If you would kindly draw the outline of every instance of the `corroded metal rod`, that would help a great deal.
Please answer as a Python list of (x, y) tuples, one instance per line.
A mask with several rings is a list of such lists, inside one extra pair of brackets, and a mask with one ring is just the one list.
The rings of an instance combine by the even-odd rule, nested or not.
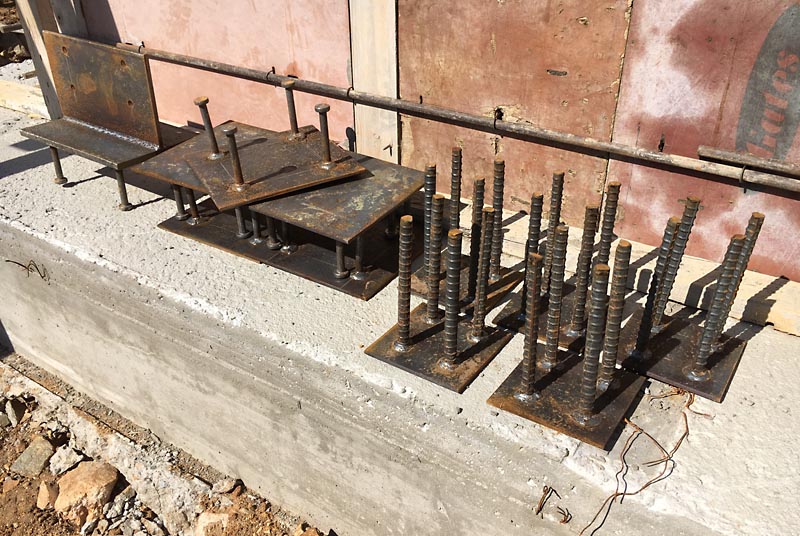
[(172, 183), (171, 187), (176, 204), (176, 214), (175, 218), (179, 221), (183, 221), (189, 218), (189, 214), (186, 212), (182, 194), (180, 186), (173, 184)]
[[(655, 273), (658, 274), (659, 286), (656, 292), (654, 310), (658, 310), (665, 311), (668, 297), (663, 294), (663, 284), (666, 273), (667, 263), (674, 246), (675, 241), (680, 223), (680, 218), (675, 217), (671, 217), (667, 223), (659, 250), (655, 269)], [(653, 326), (660, 326), (663, 321), (663, 312), (653, 321)]]
[(267, 235), (266, 244), (269, 250), (278, 250), (282, 248), (282, 244), (277, 235), (277, 230), (274, 218), (266, 217), (266, 227)]
[(576, 419), (579, 424), (588, 426), (592, 425), (592, 418), (595, 413), (594, 408), (595, 399), (597, 394), (597, 383), (599, 360), (599, 356), (603, 343), (603, 333), (605, 325), (607, 302), (607, 292), (610, 267), (604, 264), (599, 264), (594, 267), (592, 282), (591, 300), (589, 308), (589, 316), (586, 331), (586, 340), (583, 359), (583, 371)]
[[(541, 231), (541, 221), (543, 206), (543, 193), (535, 192), (531, 198), (529, 217), (528, 235), (525, 246), (525, 258), (528, 259), (530, 253), (539, 253), (539, 243)], [(530, 264), (526, 262), (525, 271), (525, 277), (521, 293), (521, 301), (519, 315), (522, 319), (526, 317), (528, 293), (527, 291), (528, 285), (527, 271)], [(539, 283), (539, 292), (541, 289), (541, 277)], [(540, 265), (539, 270), (542, 270)], [(537, 299), (540, 296), (536, 295)]]
[(441, 318), (441, 313), (439, 307), (441, 261), (442, 221), (443, 217), (444, 197), (442, 194), (434, 194), (432, 201), (431, 222), (430, 241), (429, 245), (430, 249), (429, 262), (426, 273), (427, 290), (426, 321), (429, 323), (437, 323)]
[(614, 237), (614, 228), (621, 185), (619, 182), (609, 182), (605, 198), (605, 204), (603, 213), (598, 254), (596, 258), (595, 264), (608, 264), (610, 257), (611, 244)]
[(209, 101), (208, 97), (202, 96), (194, 99), (194, 104), (199, 108), (205, 131), (209, 141), (210, 152), (208, 158), (214, 160), (221, 158), (224, 155), (220, 152), (211, 121), (207, 106)]
[(470, 337), (472, 341), (478, 341), (485, 337), (486, 333), (485, 326), (486, 302), (493, 226), (495, 221), (494, 209), (490, 207), (483, 208), (481, 237), (482, 237), (479, 255), (479, 266), (478, 270), (476, 296), (474, 302), (472, 325)]
[(568, 227), (564, 225), (559, 225), (552, 236), (553, 246), (553, 258), (551, 268), (551, 283), (547, 317), (545, 351), (541, 366), (547, 370), (553, 368), (557, 363), (560, 329), (563, 285), (568, 235)]
[(281, 85), (284, 89), (287, 102), (291, 133), (295, 136), (299, 135), (299, 130), (297, 118), (295, 102), (293, 89), (296, 81), (290, 79), (283, 82)]
[(460, 226), (460, 208), (461, 191), (462, 169), (462, 151), (460, 147), (453, 147), (452, 151), (451, 168), (451, 185), (449, 205), (449, 229), (458, 229)]
[(59, 154), (57, 147), (49, 147), (54, 168), (55, 173), (55, 177), (53, 180), (54, 184), (62, 185), (68, 182), (66, 178), (64, 177)]
[(503, 242), (503, 227), (502, 223), (503, 213), (505, 162), (500, 159), (496, 159), (494, 163), (493, 190), (493, 197), (494, 219), (490, 262), (489, 281), (494, 282), (500, 279), (500, 266)]
[(573, 311), (570, 323), (569, 333), (575, 335), (583, 334), (586, 317), (586, 305), (595, 235), (597, 231), (600, 213), (600, 207), (596, 203), (585, 206), (585, 213), (581, 243), (576, 269), (576, 286)]
[(474, 298), (476, 294), (476, 290), (479, 261), (479, 253), (481, 241), (482, 223), (482, 213), (484, 202), (485, 179), (474, 179), (473, 186), (472, 212), (470, 245), (470, 252), (468, 280), (467, 302), (471, 302)]
[(243, 207), (236, 207), (234, 210), (235, 216), (237, 223), (237, 230), (236, 237), (241, 239), (248, 238), (251, 233), (247, 229), (244, 215), (243, 211)]
[(528, 253), (526, 265), (526, 288), (529, 295), (526, 301), (525, 323), (524, 328), (523, 374), (524, 390), (516, 395), (522, 400), (526, 401), (536, 398), (535, 390), (538, 340), (538, 318), (539, 314), (541, 274), (543, 261), (543, 257), (534, 251)]
[(404, 352), (408, 350), (411, 344), (410, 335), (410, 308), (412, 252), (413, 246), (413, 218), (409, 215), (403, 215), (400, 220), (399, 241), (398, 276), (398, 302), (397, 339), (394, 344), (395, 350), (399, 352)]
[(630, 242), (621, 239), (616, 248), (615, 257), (608, 309), (603, 350), (602, 365), (598, 382), (598, 389), (603, 391), (607, 390), (613, 380), (618, 356), (621, 325), (623, 317), (628, 274), (632, 248)]
[(445, 301), (444, 339), (444, 357), (447, 364), (454, 365), (457, 356), (459, 311), (459, 292), (460, 288), (462, 233), (461, 229), (449, 229), (446, 262)]
[(545, 294), (549, 292), (553, 259), (554, 237), (556, 228), (560, 225), (560, 218), (562, 203), (564, 179), (564, 172), (554, 173), (552, 180), (549, 217), (543, 273), (542, 286), (542, 293)]
[(423, 231), (423, 280), (426, 280), (429, 262), (430, 252), (430, 241), (431, 219), (431, 214), (433, 199), (436, 189), (436, 164), (429, 163), (426, 167), (424, 182), (424, 208)]
[(232, 126), (223, 130), (228, 141), (230, 157), (234, 175), (234, 188), (238, 191), (242, 191), (244, 188), (244, 182), (243, 173), (236, 140), (236, 134), (238, 130), (237, 126)]

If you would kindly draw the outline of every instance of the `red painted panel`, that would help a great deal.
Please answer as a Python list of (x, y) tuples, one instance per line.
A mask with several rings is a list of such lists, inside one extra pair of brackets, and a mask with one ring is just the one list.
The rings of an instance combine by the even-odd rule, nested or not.
[[(655, 150), (663, 143), (663, 151), (696, 157), (699, 144), (730, 150), (749, 149), (763, 155), (800, 161), (800, 140), (796, 135), (800, 103), (800, 80), (794, 55), (799, 54), (800, 8), (796, 2), (773, 0), (746, 2), (719, 0), (674, 0), (668, 4), (653, 0), (636, 0), (634, 9), (613, 140)], [(689, 243), (688, 254), (720, 261), (731, 235), (743, 230), (752, 211), (762, 211), (767, 217), (750, 267), (761, 272), (800, 280), (800, 263), (796, 262), (800, 249), (800, 204), (798, 197), (766, 192), (744, 191), (737, 185), (722, 181), (716, 182), (612, 161), (609, 168), (609, 178), (623, 181), (624, 214), (617, 226), (622, 236), (635, 240), (658, 245), (668, 217), (683, 211), (678, 201), (694, 194), (704, 201)]]
[[(401, 97), (492, 117), (496, 108), (502, 109), (504, 118), (610, 140), (626, 26), (626, 1), (583, 2), (575, 0), (541, 2), (465, 0), (456, 3), (427, 0), (399, 0), (398, 5), (398, 45)], [(553, 171), (568, 170), (563, 214), (568, 224), (581, 224), (585, 202), (598, 199), (605, 175), (606, 160), (571, 153), (408, 117), (403, 117), (401, 155), (402, 164), (421, 169), (429, 160), (439, 165), (439, 190), (448, 192), (450, 151), (453, 144), (462, 145), (464, 154), (465, 197), (471, 193), (471, 179), (485, 175), (491, 184), (492, 163), (496, 155), (505, 159), (507, 174), (505, 206), (512, 209), (526, 209), (532, 191), (548, 190)]]
[[(346, 1), (318, 2), (311, 0), (271, 0), (267, 2), (243, 1), (219, 2), (212, 0), (141, 0), (134, 2), (122, 0), (85, 4), (87, 24), (92, 38), (108, 41), (143, 42), (146, 46), (262, 70), (274, 68), (278, 74), (288, 74), (340, 86), (349, 86), (349, 68), (350, 54), (348, 9)], [(210, 97), (209, 107), (214, 124), (232, 119), (271, 129), (289, 129), (285, 97), (282, 89), (152, 61), (151, 67), (159, 113), (164, 120), (201, 122), (192, 98), (202, 95)], [(329, 116), (331, 135), (336, 140), (343, 140), (345, 128), (353, 125), (353, 105), (337, 101), (328, 101), (331, 105)], [(318, 118), (312, 107), (323, 98), (297, 93), (296, 100), (300, 123), (318, 125)]]

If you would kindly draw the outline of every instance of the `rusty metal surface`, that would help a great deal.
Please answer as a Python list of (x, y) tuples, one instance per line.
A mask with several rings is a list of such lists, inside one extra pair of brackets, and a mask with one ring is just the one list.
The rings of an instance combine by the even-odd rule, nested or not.
[(478, 343), (473, 343), (468, 337), (470, 322), (469, 317), (461, 317), (458, 326), (457, 355), (454, 368), (448, 370), (438, 365), (444, 355), (444, 320), (432, 326), (425, 321), (425, 304), (423, 303), (411, 311), (410, 324), (411, 345), (406, 352), (398, 352), (394, 345), (397, 338), (397, 325), (394, 326), (364, 351), (369, 355), (455, 392), (462, 393), (466, 388), (511, 339), (513, 334), (507, 331), (487, 326), (487, 337)]
[(345, 181), (273, 199), (251, 206), (252, 210), (344, 243), (349, 243), (367, 229), (384, 219), (422, 187), (424, 178), (421, 172), (355, 153), (347, 153), (357, 163), (365, 168), (366, 172)]
[(685, 371), (694, 363), (695, 353), (702, 330), (701, 325), (707, 313), (685, 306), (677, 313), (668, 318), (662, 331), (654, 335), (650, 339), (643, 359), (637, 359), (629, 355), (635, 344), (637, 330), (641, 321), (643, 309), (639, 308), (631, 317), (622, 331), (620, 342), (620, 359), (624, 368), (715, 401), (722, 402), (730, 386), (746, 346), (746, 341), (725, 334), (721, 336), (717, 350), (709, 356), (708, 365), (711, 372), (708, 381), (693, 381), (686, 376)]
[(364, 167), (354, 160), (346, 151), (332, 144), (331, 149), (333, 164), (329, 169), (322, 167), (323, 157), (321, 133), (311, 126), (301, 127), (302, 137), (293, 137), (291, 130), (276, 134), (265, 129), (261, 135), (238, 143), (245, 186), (240, 192), (234, 188), (234, 175), (230, 157), (212, 160), (201, 154), (193, 154), (186, 157), (186, 161), (203, 184), (221, 211), (248, 204), (355, 175), (365, 171)]
[[(335, 278), (336, 259), (333, 241), (300, 229), (292, 229), (292, 240), (297, 246), (295, 253), (287, 254), (279, 250), (272, 251), (264, 243), (254, 247), (247, 239), (236, 238), (237, 222), (233, 212), (218, 212), (211, 201), (207, 200), (197, 206), (205, 222), (198, 225), (190, 225), (173, 217), (159, 224), (159, 228), (245, 258), (274, 267), (364, 300), (368, 300), (387, 285), (397, 274), (397, 239), (386, 239), (381, 226), (375, 226), (364, 233), (366, 276), (363, 280), (352, 277), (344, 279)], [(345, 258), (346, 265), (351, 269), (354, 264), (354, 249), (347, 248)], [(416, 257), (421, 253), (421, 240), (416, 240), (411, 256)]]
[(144, 55), (91, 41), (44, 31), (43, 36), (52, 71), (55, 88), (64, 116), (139, 139), (158, 147), (162, 142), (149, 68)]
[[(209, 193), (205, 186), (190, 167), (186, 160), (196, 155), (204, 156), (209, 153), (209, 142), (205, 133), (202, 133), (131, 168), (131, 171), (163, 181), (185, 187), (203, 193)], [(241, 144), (264, 137), (277, 136), (276, 132), (258, 128), (234, 121), (227, 121), (213, 128), (218, 142), (222, 144), (225, 138), (223, 130), (234, 126), (238, 128), (237, 139)]]
[[(612, 441), (622, 420), (637, 400), (646, 378), (619, 369), (615, 378), (607, 390), (596, 398), (594, 406), (598, 416), (598, 424), (592, 427), (579, 425), (573, 416), (579, 408), (580, 386), (583, 373), (580, 355), (561, 351), (558, 366), (548, 371), (537, 367), (535, 389), (541, 395), (535, 400), (523, 400), (514, 395), (523, 392), (523, 366), (521, 362), (487, 401), (491, 405), (575, 438), (604, 450), (610, 450)], [(538, 345), (539, 356), (544, 353), (544, 345)]]

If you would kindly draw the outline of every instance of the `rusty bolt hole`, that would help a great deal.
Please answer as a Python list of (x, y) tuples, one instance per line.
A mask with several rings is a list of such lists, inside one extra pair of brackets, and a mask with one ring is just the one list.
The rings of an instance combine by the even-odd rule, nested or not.
[(127, 102), (128, 106), (131, 107), (135, 104), (134, 103), (132, 100), (128, 99)]
[(67, 54), (68, 52), (68, 50), (66, 46), (62, 46), (61, 49), (61, 50), (63, 54)]
[(70, 84), (70, 89), (74, 91), (76, 89), (74, 84)]
[(124, 59), (122, 60), (120, 60), (120, 66), (122, 67), (126, 67), (127, 65)]

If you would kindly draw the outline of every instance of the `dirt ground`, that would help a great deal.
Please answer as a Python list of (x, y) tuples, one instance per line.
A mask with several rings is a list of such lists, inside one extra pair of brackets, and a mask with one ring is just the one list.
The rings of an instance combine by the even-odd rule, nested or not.
[(12, 24), (18, 22), (19, 18), (17, 12), (16, 7), (13, 1), (5, 0), (0, 0), (0, 24)]

